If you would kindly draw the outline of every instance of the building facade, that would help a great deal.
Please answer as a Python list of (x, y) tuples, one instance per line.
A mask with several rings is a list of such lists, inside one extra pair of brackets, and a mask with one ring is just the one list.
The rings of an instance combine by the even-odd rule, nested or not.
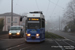
[[(11, 12), (8, 13), (0, 14), (0, 18), (3, 18), (4, 20), (4, 24), (3, 31), (8, 31), (9, 27), (10, 29), (11, 23)], [(13, 13), (13, 25), (21, 25), (20, 19), (20, 15)]]

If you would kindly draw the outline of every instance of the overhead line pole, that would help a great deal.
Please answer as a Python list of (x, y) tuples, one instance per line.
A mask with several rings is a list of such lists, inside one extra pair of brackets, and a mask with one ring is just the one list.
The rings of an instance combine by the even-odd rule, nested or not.
[(59, 32), (60, 30), (60, 15), (59, 17)]
[(13, 26), (13, 0), (11, 0), (11, 26)]

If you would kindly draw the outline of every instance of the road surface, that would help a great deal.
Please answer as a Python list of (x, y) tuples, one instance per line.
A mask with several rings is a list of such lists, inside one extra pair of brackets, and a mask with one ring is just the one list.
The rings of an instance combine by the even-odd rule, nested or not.
[(46, 37), (45, 42), (37, 43), (25, 43), (25, 38), (16, 38), (8, 39), (8, 37), (7, 36), (9, 35), (4, 36), (6, 35), (3, 36), (7, 38), (5, 38), (1, 39), (0, 42), (0, 50), (75, 50), (75, 42), (68, 39), (47, 39)]

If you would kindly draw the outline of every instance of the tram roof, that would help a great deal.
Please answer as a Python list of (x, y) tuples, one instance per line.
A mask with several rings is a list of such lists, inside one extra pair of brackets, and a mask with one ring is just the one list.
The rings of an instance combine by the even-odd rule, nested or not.
[(26, 15), (28, 16), (26, 17), (35, 17), (44, 18), (44, 15), (39, 13), (30, 13)]

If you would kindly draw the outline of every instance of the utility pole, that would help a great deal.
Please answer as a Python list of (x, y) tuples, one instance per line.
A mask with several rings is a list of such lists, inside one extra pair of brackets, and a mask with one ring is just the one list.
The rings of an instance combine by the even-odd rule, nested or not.
[(61, 32), (62, 30), (62, 18), (61, 20)]
[(13, 26), (13, 0), (11, 0), (11, 26)]
[(59, 17), (59, 32), (60, 30), (60, 15)]

